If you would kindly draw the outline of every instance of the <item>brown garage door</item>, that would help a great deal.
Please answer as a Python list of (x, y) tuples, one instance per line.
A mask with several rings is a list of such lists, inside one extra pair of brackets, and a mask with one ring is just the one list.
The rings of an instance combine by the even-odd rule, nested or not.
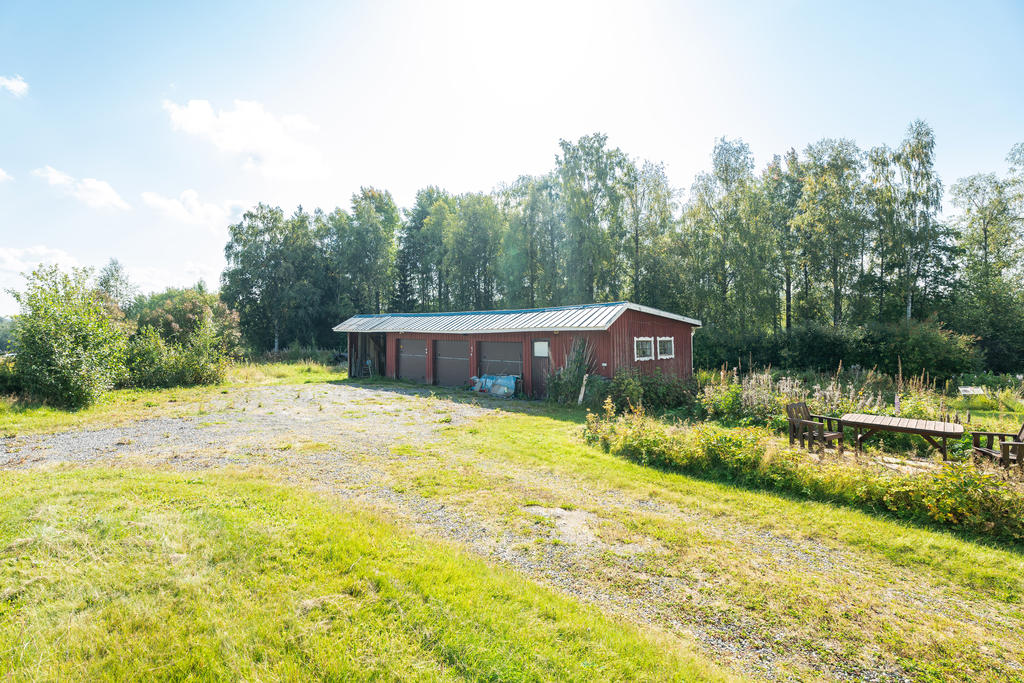
[(434, 344), (435, 348), (435, 363), (434, 363), (436, 383), (442, 386), (459, 387), (466, 386), (469, 382), (470, 373), (469, 358), (469, 343), (465, 341), (448, 341), (436, 340)]
[(523, 344), (519, 342), (480, 342), (479, 346), (480, 362), (480, 374), (505, 375), (516, 375), (522, 377), (523, 364), (522, 359)]
[(426, 379), (426, 340), (398, 339), (398, 375), (399, 379), (416, 382), (425, 383)]

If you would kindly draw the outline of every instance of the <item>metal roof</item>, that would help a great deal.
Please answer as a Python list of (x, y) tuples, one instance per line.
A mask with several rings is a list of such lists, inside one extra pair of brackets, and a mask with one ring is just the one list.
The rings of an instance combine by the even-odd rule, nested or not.
[(354, 316), (333, 328), (337, 332), (409, 332), (459, 334), (560, 331), (585, 331), (606, 330), (627, 310), (634, 310), (699, 326), (701, 321), (629, 302), (607, 303), (532, 309), (435, 313), (410, 313), (364, 314)]

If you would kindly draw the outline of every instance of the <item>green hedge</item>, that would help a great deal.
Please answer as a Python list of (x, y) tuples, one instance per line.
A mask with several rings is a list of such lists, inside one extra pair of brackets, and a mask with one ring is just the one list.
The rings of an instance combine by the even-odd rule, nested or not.
[(994, 475), (982, 473), (969, 463), (950, 463), (933, 473), (910, 475), (894, 475), (859, 467), (815, 462), (801, 451), (779, 447), (767, 430), (756, 428), (728, 429), (705, 424), (689, 428), (675, 428), (636, 412), (616, 417), (610, 400), (603, 415), (589, 413), (584, 431), (586, 441), (636, 463), (718, 480), (731, 481), (754, 487), (777, 490), (815, 500), (845, 504), (872, 511), (881, 511), (903, 519), (962, 530), (1004, 543), (1019, 544), (1024, 538), (1024, 496)]
[(896, 324), (876, 324), (865, 326), (835, 328), (831, 326), (809, 323), (794, 326), (790, 331), (740, 335), (731, 330), (719, 329), (710, 326), (699, 331), (694, 338), (694, 362), (696, 367), (713, 368), (724, 364), (730, 367), (741, 366), (782, 367), (798, 370), (833, 371), (842, 363), (846, 367), (877, 368), (880, 372), (895, 375), (902, 369), (904, 376), (918, 375), (923, 371), (936, 378), (945, 379), (964, 373), (979, 371), (983, 366), (983, 355), (977, 348), (973, 337), (954, 333), (934, 323), (907, 322)]

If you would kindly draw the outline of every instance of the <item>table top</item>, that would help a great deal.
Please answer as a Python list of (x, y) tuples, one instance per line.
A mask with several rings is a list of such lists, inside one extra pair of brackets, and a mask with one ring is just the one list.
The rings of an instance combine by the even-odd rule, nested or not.
[(964, 434), (964, 426), (956, 423), (877, 415), (852, 413), (843, 415), (840, 420), (844, 425), (892, 431), (903, 431), (924, 434), (953, 437), (959, 437)]

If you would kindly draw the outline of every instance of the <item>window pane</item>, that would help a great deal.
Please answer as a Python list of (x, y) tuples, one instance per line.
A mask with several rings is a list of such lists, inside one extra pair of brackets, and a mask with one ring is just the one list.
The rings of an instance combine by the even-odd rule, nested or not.
[(637, 359), (648, 359), (653, 357), (653, 340), (649, 339), (637, 339), (635, 342), (635, 355)]
[(534, 357), (545, 358), (549, 357), (549, 342), (546, 340), (538, 340), (533, 342), (533, 353)]
[(674, 356), (674, 338), (662, 338), (658, 340), (658, 356), (668, 358)]

